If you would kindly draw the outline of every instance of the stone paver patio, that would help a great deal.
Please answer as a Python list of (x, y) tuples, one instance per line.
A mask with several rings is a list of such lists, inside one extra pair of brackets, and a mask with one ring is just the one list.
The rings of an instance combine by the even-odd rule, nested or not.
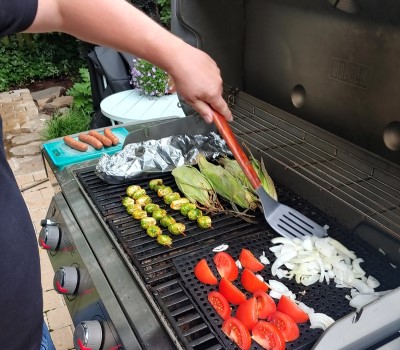
[[(40, 134), (49, 116), (44, 114), (40, 114), (29, 90), (23, 89), (0, 93), (0, 112), (3, 122), (3, 137), (10, 164), (29, 210), (37, 235), (40, 231), (40, 220), (44, 219), (54, 192), (50, 183), (47, 179), (42, 158), (40, 152), (41, 138)], [(48, 324), (53, 341), (57, 350), (66, 350), (73, 349), (73, 324), (63, 299), (53, 288), (53, 280), (54, 272), (46, 251), (38, 247), (40, 256), (42, 283), (44, 303), (43, 311), (45, 320)]]

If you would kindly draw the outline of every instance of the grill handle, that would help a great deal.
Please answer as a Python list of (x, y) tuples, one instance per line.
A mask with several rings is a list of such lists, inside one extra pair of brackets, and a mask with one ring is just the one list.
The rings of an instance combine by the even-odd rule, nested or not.
[(239, 144), (231, 128), (225, 118), (221, 114), (214, 110), (213, 111), (214, 115), (213, 120), (216, 126), (237, 161), (242, 168), (245, 174), (254, 188), (257, 189), (261, 186), (261, 182), (252, 165), (247, 156), (244, 152), (242, 148)]

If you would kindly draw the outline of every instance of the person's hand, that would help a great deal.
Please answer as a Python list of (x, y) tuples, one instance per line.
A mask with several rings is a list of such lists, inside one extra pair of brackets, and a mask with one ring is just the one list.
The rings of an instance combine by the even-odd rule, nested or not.
[(222, 96), (223, 87), (222, 86), (222, 80), (219, 69), (214, 61), (204, 52), (185, 44), (181, 50), (174, 54), (173, 64), (168, 71), (174, 80), (177, 91), (185, 101), (201, 114), (207, 123), (212, 123), (213, 119), (213, 113), (212, 109), (214, 109), (224, 116), (228, 121), (232, 121), (232, 114), (227, 104)]

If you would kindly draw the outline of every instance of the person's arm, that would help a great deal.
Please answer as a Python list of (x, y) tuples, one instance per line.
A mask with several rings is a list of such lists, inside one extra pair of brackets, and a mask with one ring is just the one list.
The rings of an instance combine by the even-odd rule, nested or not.
[(187, 44), (163, 28), (139, 10), (124, 0), (38, 0), (38, 10), (33, 24), (28, 28), (27, 32), (41, 32), (58, 31), (68, 33), (85, 41), (100, 45), (114, 48), (119, 51), (128, 52), (146, 60), (167, 71), (173, 78), (178, 92), (188, 103), (200, 113), (207, 122), (212, 122), (212, 111), (210, 106), (222, 114), (228, 120), (232, 120), (232, 115), (226, 103), (222, 97), (222, 81), (219, 69), (214, 61), (205, 53)]

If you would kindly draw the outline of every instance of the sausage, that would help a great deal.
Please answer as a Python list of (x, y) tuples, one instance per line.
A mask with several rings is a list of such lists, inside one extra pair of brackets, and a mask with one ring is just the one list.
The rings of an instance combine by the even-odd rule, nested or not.
[(104, 135), (111, 140), (113, 145), (117, 145), (119, 142), (119, 141), (118, 137), (113, 134), (110, 128), (105, 128), (104, 131)]
[(97, 149), (102, 149), (104, 144), (94, 137), (87, 134), (80, 133), (78, 137), (80, 141), (84, 142), (91, 145), (92, 146)]
[(100, 141), (101, 141), (103, 145), (107, 147), (112, 146), (112, 140), (107, 137), (101, 134), (94, 130), (90, 130), (88, 134), (94, 137)]
[(65, 143), (65, 144), (74, 149), (79, 151), (84, 152), (88, 150), (88, 145), (82, 142), (76, 140), (70, 136), (65, 136), (63, 139)]

